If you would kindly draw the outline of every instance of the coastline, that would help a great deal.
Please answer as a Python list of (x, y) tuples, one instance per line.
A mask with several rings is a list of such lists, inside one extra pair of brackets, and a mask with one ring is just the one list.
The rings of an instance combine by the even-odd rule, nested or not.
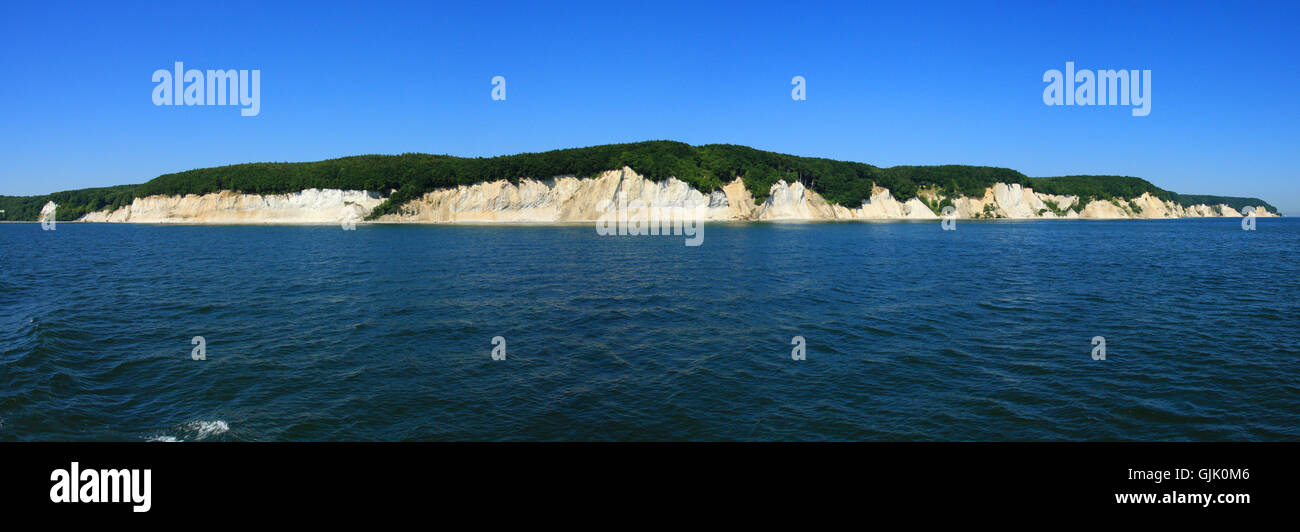
[[(831, 203), (801, 183), (774, 182), (765, 198), (756, 201), (739, 178), (716, 190), (704, 192), (672, 177), (656, 182), (626, 167), (589, 178), (562, 176), (545, 180), (521, 179), (517, 184), (502, 180), (435, 190), (398, 206), (397, 211), (365, 219), (389, 198), (372, 191), (311, 189), (285, 194), (245, 194), (226, 190), (202, 195), (142, 197), (118, 209), (91, 212), (74, 221), (89, 223), (130, 223), (171, 225), (289, 225), (386, 224), (535, 225), (591, 224), (610, 219), (610, 210), (644, 214), (657, 209), (709, 223), (730, 222), (933, 221), (949, 218), (966, 221), (987, 220), (1240, 218), (1244, 215), (1226, 204), (1184, 206), (1146, 194), (1133, 198), (1098, 199), (1040, 193), (1018, 184), (997, 183), (985, 189), (983, 196), (945, 196), (934, 190), (922, 189), (916, 196), (900, 202), (890, 190), (874, 185), (870, 197), (854, 207)], [(1260, 208), (1257, 217), (1279, 217)], [(51, 202), (43, 210), (48, 212), (58, 207)]]
[[(470, 226), (493, 227), (543, 227), (590, 226), (599, 220), (533, 221), (467, 221), (356, 221), (356, 226)], [(274, 226), (293, 227), (310, 227), (314, 226), (333, 227), (340, 225), (340, 221), (264, 222), (205, 222), (183, 221), (148, 222), (142, 221), (118, 222), (79, 220), (57, 221), (57, 224), (100, 225), (191, 226), (270, 227)], [(883, 218), (879, 219), (784, 219), (762, 220), (709, 220), (705, 223), (712, 225), (803, 224), (882, 224), (905, 223), (934, 223), (942, 219)], [(1174, 218), (1083, 218), (1079, 217), (1033, 218), (1000, 218), (958, 219), (963, 222), (984, 223), (1057, 222), (1068, 221), (1091, 222), (1126, 221), (1160, 221), (1240, 219), (1244, 217), (1217, 216), (1189, 217)], [(40, 221), (0, 220), (0, 224), (40, 224)], [(1293, 216), (1270, 215), (1259, 218), (1284, 219), (1298, 218)]]

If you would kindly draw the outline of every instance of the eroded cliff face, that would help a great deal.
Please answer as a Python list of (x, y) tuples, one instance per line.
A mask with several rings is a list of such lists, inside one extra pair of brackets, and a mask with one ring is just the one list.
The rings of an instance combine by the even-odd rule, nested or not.
[(657, 183), (641, 176), (626, 167), (620, 170), (605, 172), (593, 179), (581, 179), (569, 176), (545, 180), (521, 179), (518, 186), (503, 180), (434, 191), (401, 206), (398, 212), (380, 217), (379, 222), (578, 222), (595, 221), (619, 204), (641, 204), (662, 208), (699, 209), (706, 220), (748, 219), (755, 207), (739, 178), (721, 190), (706, 194), (675, 178), (670, 178)]
[[(400, 207), (397, 212), (379, 217), (379, 222), (436, 223), (532, 223), (593, 222), (621, 206), (690, 209), (694, 216), (707, 221), (748, 220), (845, 220), (938, 219), (942, 211), (935, 212), (945, 199), (933, 190), (921, 190), (917, 197), (901, 203), (887, 189), (875, 187), (870, 198), (853, 207), (832, 204), (800, 183), (775, 182), (763, 203), (756, 202), (739, 177), (720, 189), (705, 193), (673, 177), (656, 183), (626, 167), (584, 179), (569, 176), (543, 180), (523, 179), (516, 185), (504, 180), (433, 191)], [(212, 194), (137, 198), (129, 207), (87, 214), (81, 221), (102, 222), (248, 224), (299, 223), (338, 223), (349, 218), (359, 220), (385, 199), (374, 192), (308, 189), (298, 193), (274, 195), (241, 194), (227, 191)], [(999, 183), (986, 189), (982, 197), (947, 198), (958, 219), (993, 218), (1029, 219), (1057, 217), (1095, 219), (1204, 217), (1239, 217), (1243, 215), (1227, 205), (1185, 207), (1147, 195), (1127, 200), (1093, 200), (1079, 208), (1079, 197), (1041, 194), (1017, 184)], [(1276, 216), (1257, 208), (1256, 216)]]
[(852, 209), (832, 204), (800, 183), (777, 182), (771, 187), (768, 198), (757, 204), (739, 177), (719, 190), (706, 194), (675, 178), (670, 178), (657, 183), (638, 174), (629, 167), (618, 170), (605, 172), (593, 179), (564, 177), (543, 181), (524, 179), (515, 185), (503, 180), (435, 191), (402, 206), (397, 213), (379, 217), (380, 222), (578, 222), (595, 221), (615, 206), (639, 201), (648, 206), (663, 208), (698, 208), (702, 219), (712, 221), (737, 220), (822, 220), (841, 219), (938, 218), (919, 198), (902, 203), (894, 199), (888, 190), (878, 187), (875, 194), (860, 206)]
[[(1243, 217), (1242, 213), (1225, 204), (1213, 205), (1199, 204), (1185, 207), (1170, 201), (1163, 201), (1145, 192), (1142, 196), (1128, 199), (1095, 200), (1086, 205), (1080, 212), (1080, 218), (1107, 219), (1132, 218), (1145, 219), (1199, 217)], [(1256, 217), (1274, 217), (1279, 216), (1262, 209), (1254, 209)]]
[(360, 220), (384, 199), (375, 192), (308, 189), (297, 193), (264, 195), (238, 193), (227, 191), (202, 195), (168, 196), (152, 196), (135, 199), (132, 204), (112, 211), (106, 210), (87, 214), (80, 221), (98, 222), (171, 223), (226, 224), (285, 224), (340, 223), (346, 219)]

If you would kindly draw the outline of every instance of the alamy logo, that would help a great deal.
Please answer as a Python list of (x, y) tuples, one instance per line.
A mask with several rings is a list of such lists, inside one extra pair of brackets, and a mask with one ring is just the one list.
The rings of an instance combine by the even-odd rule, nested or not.
[(188, 106), (238, 105), (243, 107), (240, 111), (241, 116), (257, 116), (260, 112), (260, 70), (206, 70), (206, 72), (196, 69), (185, 70), (183, 62), (177, 61), (174, 65), (174, 72), (162, 68), (153, 72), (152, 81), (157, 84), (152, 93), (152, 101), (155, 106), (183, 105)]
[(134, 503), (133, 512), (148, 512), (151, 507), (151, 470), (128, 469), (79, 470), (79, 462), (71, 462), (70, 470), (60, 469), (53, 470), (49, 480), (54, 482), (49, 492), (50, 501), (56, 503), (118, 503), (123, 502)]
[(942, 215), (941, 225), (941, 229), (945, 231), (951, 231), (956, 230), (956, 208), (952, 206), (944, 206), (941, 211)]
[(57, 205), (52, 202), (48, 202), (42, 209), (38, 216), (42, 230), (48, 231), (56, 229), (56, 219)]
[(362, 218), (356, 207), (352, 204), (348, 204), (343, 207), (340, 217), (342, 231), (356, 231), (356, 222)]
[(1106, 360), (1106, 339), (1102, 336), (1095, 336), (1090, 340), (1093, 347), (1091, 354), (1091, 359), (1098, 361), (1102, 361)]
[(191, 344), (196, 346), (192, 350), (191, 354), (192, 360), (199, 361), (206, 360), (206, 339), (202, 336), (194, 336), (191, 341)]
[(506, 341), (504, 337), (500, 336), (494, 336), (491, 340), (491, 344), (494, 346), (491, 352), (491, 359), (495, 361), (501, 361), (506, 359)]
[(492, 88), (491, 93), (491, 99), (495, 101), (506, 101), (506, 80), (504, 76), (498, 75), (491, 79)]
[(1242, 211), (1243, 217), (1241, 224), (1242, 229), (1248, 231), (1254, 231), (1256, 228), (1256, 220), (1255, 207), (1251, 206), (1247, 206)]
[(1146, 116), (1150, 113), (1151, 103), (1151, 70), (1102, 70), (1094, 71), (1086, 69), (1076, 71), (1074, 62), (1066, 62), (1064, 73), (1055, 69), (1045, 71), (1042, 80), (1048, 84), (1043, 93), (1043, 101), (1047, 106), (1076, 105), (1080, 106), (1109, 105), (1133, 106), (1131, 112), (1132, 116)]
[(606, 199), (596, 204), (600, 215), (596, 223), (597, 234), (602, 236), (611, 235), (627, 236), (650, 235), (686, 235), (685, 245), (693, 247), (701, 245), (704, 238), (703, 231), (703, 223), (707, 213), (708, 201), (688, 201), (662, 205), (638, 199), (629, 201), (625, 193), (619, 193), (617, 202)]

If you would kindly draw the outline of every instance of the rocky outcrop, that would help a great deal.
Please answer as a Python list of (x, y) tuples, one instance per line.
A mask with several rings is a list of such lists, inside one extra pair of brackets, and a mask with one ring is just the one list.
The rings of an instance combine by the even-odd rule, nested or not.
[(592, 179), (583, 179), (567, 176), (546, 180), (521, 179), (517, 185), (504, 180), (437, 190), (401, 206), (397, 213), (380, 216), (379, 222), (580, 222), (597, 220), (605, 213), (622, 205), (644, 205), (659, 208), (699, 209), (707, 220), (748, 219), (756, 208), (739, 179), (720, 190), (706, 194), (675, 178), (671, 178), (658, 182), (646, 179), (626, 167), (620, 170), (607, 171)]
[(889, 190), (881, 187), (873, 187), (872, 195), (857, 208), (853, 209), (836, 205), (835, 219), (935, 219), (940, 217), (933, 211), (919, 198), (912, 198), (905, 202), (900, 202), (894, 198)]
[[(379, 217), (379, 222), (438, 223), (520, 223), (592, 222), (607, 216), (611, 209), (646, 208), (680, 210), (702, 220), (817, 220), (938, 219), (941, 205), (952, 205), (955, 217), (965, 219), (1009, 218), (1014, 219), (1061, 218), (1107, 219), (1205, 217), (1241, 217), (1241, 213), (1226, 205), (1186, 207), (1145, 194), (1128, 200), (1092, 200), (1081, 206), (1079, 197), (1040, 194), (1022, 185), (999, 183), (985, 189), (983, 196), (946, 198), (935, 190), (923, 190), (907, 201), (898, 201), (887, 188), (873, 187), (871, 196), (855, 207), (833, 204), (799, 182), (777, 181), (759, 204), (739, 178), (716, 190), (705, 192), (675, 178), (655, 182), (626, 167), (589, 178), (563, 176), (545, 180), (521, 179), (517, 184), (503, 180), (436, 190), (400, 206), (396, 212)], [(87, 214), (81, 221), (103, 222), (248, 224), (301, 223), (336, 223), (349, 219), (359, 220), (385, 199), (374, 192), (308, 189), (297, 193), (269, 195), (243, 194), (227, 191), (203, 195), (155, 196), (135, 199), (130, 206)], [(1258, 208), (1256, 216), (1276, 216)]]
[(42, 222), (53, 219), (56, 213), (57, 205), (52, 201), (48, 201), (43, 205), (38, 217), (38, 221), (42, 221)]
[(296, 193), (263, 195), (238, 193), (227, 191), (202, 195), (168, 196), (152, 196), (135, 199), (130, 205), (117, 209), (89, 213), (80, 221), (97, 222), (171, 223), (223, 224), (287, 224), (338, 223), (348, 219), (359, 220), (384, 200), (377, 193), (328, 189), (308, 189)]
[(771, 186), (768, 197), (758, 205), (741, 180), (737, 178), (721, 189), (706, 194), (675, 178), (654, 182), (626, 167), (619, 170), (606, 172), (592, 179), (562, 177), (544, 181), (522, 179), (517, 186), (504, 180), (435, 191), (402, 206), (397, 213), (379, 217), (380, 222), (580, 222), (598, 220), (609, 206), (640, 201), (646, 205), (662, 208), (700, 208), (704, 220), (774, 220), (891, 219), (895, 218), (934, 219), (938, 216), (918, 198), (899, 203), (886, 189), (876, 188), (873, 196), (855, 208), (833, 205), (801, 183), (780, 181)]
[(837, 218), (837, 211), (817, 193), (807, 189), (799, 182), (788, 184), (782, 180), (772, 185), (769, 196), (759, 209), (756, 219), (763, 220), (808, 220), (831, 219)]
[[(1080, 218), (1101, 219), (1121, 219), (1126, 218), (1147, 219), (1201, 217), (1243, 217), (1242, 213), (1225, 204), (1211, 205), (1197, 204), (1199, 205), (1184, 206), (1152, 196), (1147, 192), (1141, 196), (1129, 199), (1093, 200), (1080, 211)], [(1277, 217), (1278, 215), (1257, 207), (1253, 212), (1258, 217)]]

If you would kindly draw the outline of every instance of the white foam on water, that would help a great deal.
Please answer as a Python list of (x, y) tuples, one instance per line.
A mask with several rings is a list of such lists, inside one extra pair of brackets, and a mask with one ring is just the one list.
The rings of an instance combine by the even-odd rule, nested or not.
[(216, 420), (214, 421), (196, 421), (185, 424), (186, 428), (196, 433), (195, 439), (200, 440), (225, 433), (229, 430), (229, 426), (224, 420)]
[[(228, 431), (229, 427), (228, 423), (222, 420), (216, 420), (210, 421), (200, 420), (186, 423), (181, 426), (180, 430), (196, 441), (222, 434)], [(146, 441), (155, 442), (182, 442), (187, 440), (175, 436), (164, 434), (158, 434), (147, 438)]]

